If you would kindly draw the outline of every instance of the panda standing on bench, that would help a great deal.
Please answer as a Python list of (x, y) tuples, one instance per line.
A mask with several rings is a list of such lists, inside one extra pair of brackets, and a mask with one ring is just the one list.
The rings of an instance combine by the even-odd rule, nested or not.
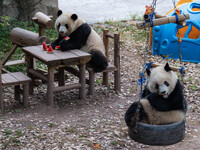
[[(132, 104), (128, 109), (125, 114), (125, 121), (127, 126), (129, 127), (133, 127), (135, 126), (137, 121), (145, 123), (159, 125), (172, 123), (180, 121), (184, 119), (186, 114), (187, 106), (186, 102), (184, 98), (181, 84), (176, 75), (171, 69), (167, 63), (165, 66), (160, 66), (155, 68), (151, 71), (147, 69), (147, 73), (149, 77), (147, 85), (143, 91), (143, 95), (140, 101), (137, 101)], [(139, 113), (138, 115), (137, 112), (138, 108), (139, 109)], [(137, 118), (139, 114), (139, 119), (138, 121)]]
[[(99, 35), (82, 19), (77, 16), (76, 14), (64, 13), (63, 14), (61, 10), (59, 10), (57, 14), (58, 17), (55, 23), (55, 27), (59, 34), (58, 38), (51, 44), (51, 48), (55, 49), (55, 47), (60, 45), (60, 49), (63, 51), (71, 50), (75, 49), (79, 49), (83, 51), (87, 52), (91, 54), (91, 60), (89, 61), (89, 65), (93, 68), (94, 72), (100, 72), (104, 70), (105, 70), (108, 65), (107, 60), (105, 54), (105, 50), (103, 42)], [(63, 39), (67, 36), (68, 39)]]

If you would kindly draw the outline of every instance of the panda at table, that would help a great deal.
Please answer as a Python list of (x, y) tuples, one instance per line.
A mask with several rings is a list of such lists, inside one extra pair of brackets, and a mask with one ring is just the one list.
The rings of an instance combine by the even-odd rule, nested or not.
[[(107, 60), (105, 54), (105, 50), (103, 42), (101, 38), (84, 20), (80, 18), (75, 14), (67, 13), (63, 13), (60, 9), (57, 14), (58, 18), (56, 20), (55, 24), (55, 28), (58, 32), (59, 34), (58, 38), (54, 41), (52, 42), (51, 46), (54, 50), (56, 46), (60, 45), (60, 49), (63, 51), (71, 50), (75, 49), (79, 49), (83, 51), (87, 52), (91, 54), (91, 60), (89, 61), (89, 65), (93, 68), (94, 72), (100, 72), (104, 70), (105, 70), (108, 65)], [(63, 39), (68, 35), (68, 39)]]
[(134, 102), (128, 109), (125, 114), (125, 121), (127, 126), (130, 127), (134, 127), (137, 121), (137, 110), (139, 107), (139, 122), (143, 122), (144, 123), (157, 125), (168, 124), (180, 121), (184, 119), (186, 114), (187, 106), (186, 102), (183, 95), (182, 86), (179, 81), (176, 74), (172, 71), (167, 62), (165, 66), (161, 66), (154, 68), (151, 72), (148, 68), (147, 71), (148, 77), (148, 81), (143, 93), (141, 100), (139, 101)]

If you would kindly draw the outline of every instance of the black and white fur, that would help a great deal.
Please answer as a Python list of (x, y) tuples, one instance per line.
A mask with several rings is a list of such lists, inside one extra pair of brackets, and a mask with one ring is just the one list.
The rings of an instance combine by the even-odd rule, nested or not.
[[(89, 53), (92, 55), (89, 65), (92, 67), (95, 72), (100, 72), (106, 69), (107, 65), (108, 65), (107, 60), (105, 54), (105, 50), (103, 42), (100, 36), (82, 19), (77, 16), (76, 14), (64, 13), (63, 14), (61, 10), (59, 10), (57, 14), (58, 17), (55, 23), (55, 27), (59, 34), (58, 38), (54, 41), (51, 45), (53, 49), (57, 46), (60, 45), (62, 51), (72, 50), (75, 49), (79, 49)], [(67, 36), (70, 38), (67, 40), (62, 39), (65, 37)]]
[(167, 63), (165, 66), (162, 66), (155, 68), (151, 71), (147, 69), (148, 78), (148, 82), (143, 92), (143, 94), (141, 100), (133, 103), (128, 109), (125, 114), (125, 121), (128, 127), (135, 126), (137, 119), (137, 114), (136, 112), (139, 107), (139, 120), (137, 121), (150, 124), (162, 125), (160, 124), (167, 124), (179, 121), (184, 119), (186, 113), (187, 105), (183, 95), (182, 87), (176, 75), (171, 69)]

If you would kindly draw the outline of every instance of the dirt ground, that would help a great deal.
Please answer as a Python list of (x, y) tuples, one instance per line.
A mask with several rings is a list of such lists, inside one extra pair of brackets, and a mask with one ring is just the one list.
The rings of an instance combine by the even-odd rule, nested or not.
[[(0, 149), (46, 149), (86, 150), (101, 149), (104, 150), (114, 150), (118, 149), (125, 150), (134, 150), (138, 149), (149, 150), (161, 150), (165, 149), (174, 150), (196, 150), (200, 149), (200, 96), (200, 64), (184, 63), (187, 73), (184, 79), (184, 94), (188, 104), (188, 109), (186, 121), (186, 132), (184, 140), (172, 145), (166, 146), (151, 146), (138, 143), (130, 139), (127, 134), (127, 128), (124, 119), (124, 114), (131, 103), (139, 99), (140, 88), (138, 84), (138, 75), (142, 69), (144, 58), (144, 51), (136, 48), (136, 43), (129, 40), (125, 40), (122, 36), (121, 41), (121, 93), (116, 93), (113, 89), (113, 74), (110, 75), (110, 87), (106, 87), (100, 84), (101, 82), (101, 74), (97, 75), (95, 91), (95, 96), (89, 96), (88, 94), (86, 100), (82, 100), (78, 99), (78, 90), (73, 90), (54, 94), (54, 102), (53, 107), (46, 106), (46, 85), (41, 85), (34, 89), (34, 95), (30, 97), (30, 106), (25, 108), (13, 100), (13, 89), (11, 88), (4, 89), (5, 93), (6, 113), (0, 115)], [(153, 57), (154, 61), (165, 64), (166, 61), (157, 56), (152, 56), (150, 51), (148, 54), (148, 58)], [(77, 79), (70, 75), (69, 78), (66, 82), (72, 82)], [(177, 61), (169, 60), (170, 65), (178, 65)]]

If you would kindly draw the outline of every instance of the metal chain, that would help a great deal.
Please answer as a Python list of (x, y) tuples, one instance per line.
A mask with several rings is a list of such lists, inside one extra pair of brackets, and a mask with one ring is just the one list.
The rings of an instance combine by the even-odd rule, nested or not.
[(176, 8), (176, 4), (175, 0), (172, 0), (173, 6), (174, 4), (174, 10)]
[(152, 4), (151, 5), (151, 6), (155, 12), (156, 6), (156, 4), (157, 0), (153, 0)]
[[(181, 70), (182, 72), (183, 66), (182, 60), (181, 47), (181, 38), (180, 33), (178, 27), (178, 23), (177, 26), (177, 34), (178, 40), (177, 38), (178, 42), (178, 46), (179, 54), (179, 58)], [(182, 85), (184, 81), (183, 82), (184, 75), (181, 71), (181, 79)], [(174, 5), (174, 11), (176, 9), (175, 0), (172, 0), (172, 1)], [(184, 103), (183, 104), (183, 108), (186, 109), (186, 107)], [(186, 122), (186, 116), (185, 114), (184, 119)]]
[[(144, 62), (143, 69), (142, 70), (142, 74), (144, 74), (145, 70), (147, 56), (147, 52), (149, 47), (149, 27), (148, 30), (146, 28), (147, 34), (147, 38), (145, 47)], [(139, 98), (138, 105), (136, 112), (136, 125), (134, 129), (134, 130), (137, 134), (137, 122), (139, 122), (139, 114), (141, 106), (140, 102), (141, 98)], [(143, 83), (141, 83), (140, 87), (141, 85), (140, 92), (140, 96), (142, 96), (143, 90)], [(142, 81), (140, 82), (143, 82), (143, 75), (141, 78)]]

